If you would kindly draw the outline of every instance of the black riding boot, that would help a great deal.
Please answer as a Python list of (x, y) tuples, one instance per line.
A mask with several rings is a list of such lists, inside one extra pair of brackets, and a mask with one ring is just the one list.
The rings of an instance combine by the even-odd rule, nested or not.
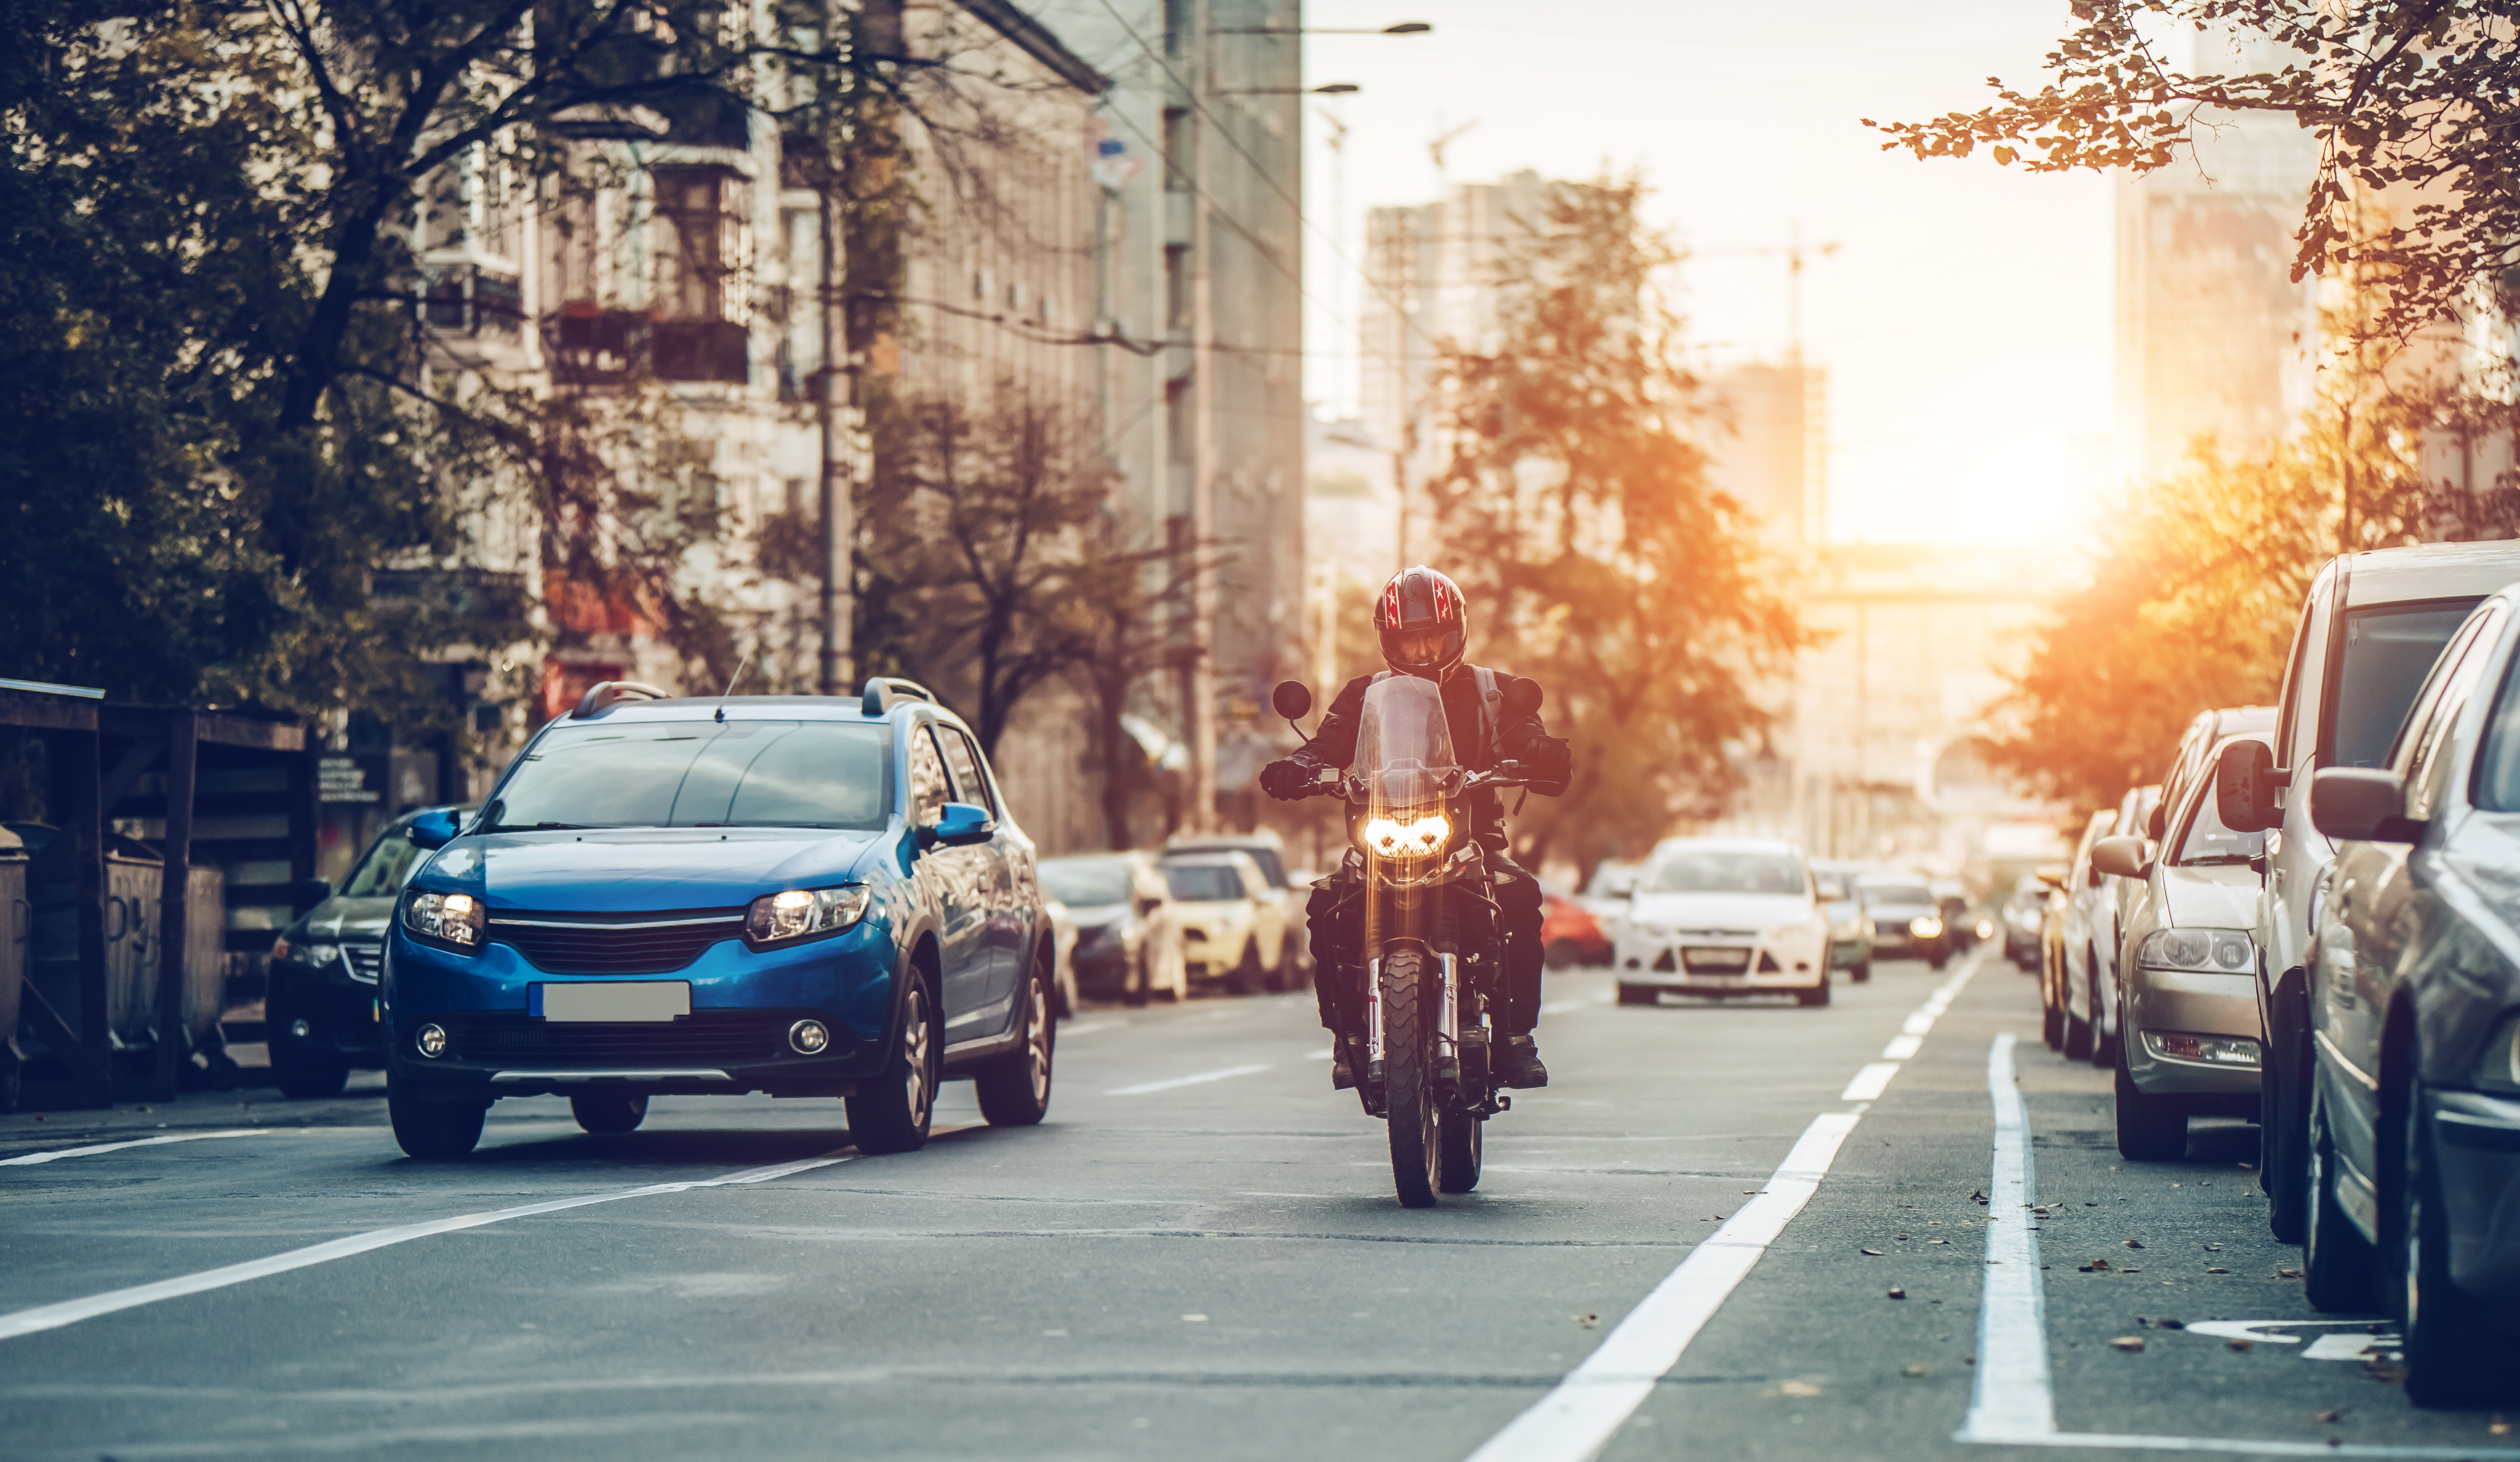
[(1506, 1087), (1517, 1089), (1541, 1088), (1549, 1084), (1548, 1071), (1538, 1054), (1534, 1037), (1528, 1034), (1503, 1036), (1494, 1058), (1496, 1070)]

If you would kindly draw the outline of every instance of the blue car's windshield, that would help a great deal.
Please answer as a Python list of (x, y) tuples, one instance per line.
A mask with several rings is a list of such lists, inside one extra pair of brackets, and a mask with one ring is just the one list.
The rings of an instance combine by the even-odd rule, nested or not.
[(549, 732), (522, 757), (490, 808), (484, 831), (538, 828), (790, 826), (876, 831), (885, 826), (890, 800), (890, 737), (884, 725), (794, 721), (695, 720), (561, 727)]

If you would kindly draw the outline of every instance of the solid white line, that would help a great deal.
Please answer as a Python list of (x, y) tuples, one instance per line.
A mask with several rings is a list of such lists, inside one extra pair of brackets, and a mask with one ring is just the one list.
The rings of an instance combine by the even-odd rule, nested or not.
[(1106, 1091), (1107, 1096), (1130, 1096), (1217, 1081), (1270, 1070), (1268, 1063), (1236, 1067), (1176, 1078), (1151, 1082)]
[(1816, 1117), (1761, 1193), (1692, 1251), (1558, 1387), (1475, 1451), (1469, 1462), (1589, 1462), (1646, 1398), (1700, 1329), (1812, 1196), (1859, 1116), (1853, 1113), (1828, 1113)]
[(218, 1131), (169, 1135), (94, 1145), (26, 1155), (0, 1160), (0, 1166), (40, 1165), (63, 1159), (89, 1156), (128, 1149), (210, 1139), (265, 1134), (271, 1129), (231, 1129)]
[(652, 1185), (618, 1192), (580, 1196), (371, 1231), (248, 1261), (76, 1300), (0, 1314), (0, 1340), (60, 1328), (88, 1318), (246, 1282), (443, 1233), (472, 1228), (512, 1219), (621, 1200), (707, 1188), (757, 1183), (848, 1161), (853, 1153), (832, 1155), (735, 1172), (722, 1177)]
[(1058, 1034), (1061, 1039), (1124, 1028), (1130, 1023), (1118, 1020), (1090, 1020), (1073, 1024), (1061, 1023), (1058, 1028)]
[(1891, 1079), (1901, 1069), (1896, 1062), (1879, 1062), (1866, 1065), (1848, 1084), (1839, 1097), (1843, 1101), (1871, 1101), (1880, 1097)]
[(1987, 1080), (1993, 1104), (1995, 1130), (1978, 1355), (1971, 1406), (1957, 1440), (2022, 1443), (2055, 1435), (2050, 1366), (2044, 1323), (2044, 1290), (2031, 1219), (2035, 1178), (2026, 1109), (2015, 1076), (2012, 1033), (1997, 1035), (1990, 1049)]
[(1904, 1034), (1892, 1039), (1880, 1054), (1884, 1061), (1904, 1061), (1916, 1055), (1921, 1047), (1921, 1036)]

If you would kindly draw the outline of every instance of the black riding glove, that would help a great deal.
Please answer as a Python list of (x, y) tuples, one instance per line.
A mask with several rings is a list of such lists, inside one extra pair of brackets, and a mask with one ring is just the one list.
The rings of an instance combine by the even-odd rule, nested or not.
[(1321, 765), (1299, 754), (1274, 761), (1264, 766), (1259, 775), (1259, 783), (1264, 793), (1276, 800), (1295, 800), (1315, 781)]
[(1547, 736), (1535, 736), (1525, 743), (1516, 758), (1536, 783), (1562, 784), (1569, 780), (1571, 773), (1571, 751), (1568, 741)]

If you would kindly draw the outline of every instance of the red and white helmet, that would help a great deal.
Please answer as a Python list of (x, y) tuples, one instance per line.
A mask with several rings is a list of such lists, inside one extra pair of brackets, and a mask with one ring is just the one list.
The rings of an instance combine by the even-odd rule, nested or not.
[(1447, 575), (1421, 565), (1403, 570), (1389, 580), (1376, 603), (1374, 621), (1386, 662), (1394, 672), (1442, 681), (1460, 666), (1466, 649), (1466, 605), (1461, 590)]

